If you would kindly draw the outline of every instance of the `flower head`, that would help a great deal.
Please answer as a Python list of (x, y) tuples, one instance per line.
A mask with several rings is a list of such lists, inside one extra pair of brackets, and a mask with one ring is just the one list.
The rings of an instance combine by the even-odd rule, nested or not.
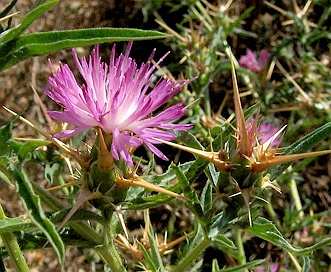
[(242, 56), (239, 60), (239, 64), (244, 68), (245, 68), (254, 73), (258, 73), (265, 69), (269, 61), (270, 57), (270, 53), (265, 49), (261, 50), (259, 54), (259, 58), (257, 59), (252, 51), (248, 49), (246, 53), (246, 55)]
[[(270, 123), (261, 123), (258, 129), (258, 139), (261, 145), (265, 143), (270, 139), (277, 133), (278, 129), (275, 127)], [(277, 146), (279, 145), (281, 140), (279, 139), (281, 138), (279, 134), (273, 141), (272, 140), (271, 146)]]
[(165, 130), (169, 129), (178, 130), (186, 130), (192, 127), (188, 124), (172, 124), (173, 121), (183, 116), (187, 111), (182, 103), (170, 107), (152, 116), (153, 112), (165, 104), (167, 100), (179, 92), (190, 80), (176, 82), (166, 78), (160, 79), (154, 88), (150, 88), (154, 71), (157, 65), (164, 59), (166, 55), (153, 65), (151, 63), (155, 51), (153, 51), (147, 62), (139, 66), (129, 55), (132, 45), (131, 41), (125, 53), (115, 59), (115, 46), (113, 47), (109, 64), (101, 61), (98, 44), (94, 49), (88, 60), (84, 57), (79, 60), (76, 52), (73, 50), (75, 64), (84, 81), (80, 86), (72, 71), (67, 64), (60, 63), (59, 71), (55, 71), (53, 65), (50, 63), (53, 76), (49, 77), (50, 90), (44, 89), (45, 93), (58, 104), (63, 107), (64, 111), (49, 111), (48, 113), (51, 117), (75, 126), (75, 128), (53, 135), (59, 138), (72, 136), (90, 128), (101, 128), (102, 132), (111, 136), (111, 154), (117, 161), (121, 156), (129, 165), (133, 166), (132, 159), (128, 150), (139, 146), (144, 143), (159, 157), (167, 159), (163, 153), (153, 145), (161, 143), (154, 138), (157, 138), (169, 141), (175, 138), (174, 134)]

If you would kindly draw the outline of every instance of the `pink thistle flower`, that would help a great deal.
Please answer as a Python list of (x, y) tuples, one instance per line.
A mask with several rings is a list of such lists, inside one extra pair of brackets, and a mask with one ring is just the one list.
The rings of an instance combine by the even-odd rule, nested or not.
[(268, 123), (262, 123), (258, 126), (258, 117), (254, 118), (253, 120), (253, 118), (246, 121), (246, 127), (248, 134), (249, 145), (253, 147), (257, 141), (259, 145), (262, 145), (269, 141), (272, 137), (273, 138), (269, 144), (270, 147), (275, 147), (279, 145), (281, 141), (281, 134), (278, 133), (279, 129), (273, 126), (272, 124)]
[(264, 49), (260, 51), (258, 61), (256, 58), (254, 54), (251, 50), (248, 49), (246, 53), (247, 54), (243, 56), (239, 59), (239, 63), (241, 67), (245, 68), (254, 73), (258, 73), (265, 69), (266, 68), (270, 58), (270, 53), (265, 49)]
[[(259, 126), (258, 131), (258, 139), (260, 144), (264, 144), (265, 143), (275, 135), (278, 131), (278, 129), (271, 124), (269, 123), (263, 123)], [(276, 138), (274, 138), (270, 145), (273, 147), (277, 146), (280, 144), (281, 140), (281, 136), (279, 133)]]
[(76, 52), (73, 49), (73, 55), (76, 66), (85, 83), (79, 86), (72, 71), (67, 64), (60, 63), (59, 71), (55, 71), (53, 66), (49, 60), (53, 76), (48, 79), (52, 89), (44, 89), (45, 93), (58, 104), (63, 107), (65, 111), (49, 111), (48, 114), (53, 118), (75, 126), (75, 128), (54, 135), (54, 137), (61, 138), (72, 136), (90, 128), (100, 128), (106, 134), (112, 136), (111, 152), (116, 161), (121, 157), (130, 165), (134, 166), (128, 149), (137, 147), (144, 143), (160, 158), (167, 160), (166, 156), (153, 145), (161, 143), (156, 138), (169, 141), (175, 138), (174, 134), (164, 130), (186, 130), (191, 128), (192, 124), (173, 124), (172, 122), (184, 115), (187, 111), (182, 103), (170, 107), (152, 116), (153, 112), (166, 104), (167, 100), (177, 94), (185, 86), (192, 80), (174, 81), (167, 78), (160, 79), (154, 88), (150, 88), (154, 71), (158, 64), (165, 58), (167, 54), (155, 64), (151, 65), (155, 50), (154, 50), (146, 63), (141, 64), (139, 68), (137, 64), (129, 55), (133, 42), (129, 42), (126, 52), (115, 59), (115, 46), (113, 47), (109, 64), (102, 62), (99, 53), (99, 45), (95, 46), (88, 60), (84, 57), (79, 60)]

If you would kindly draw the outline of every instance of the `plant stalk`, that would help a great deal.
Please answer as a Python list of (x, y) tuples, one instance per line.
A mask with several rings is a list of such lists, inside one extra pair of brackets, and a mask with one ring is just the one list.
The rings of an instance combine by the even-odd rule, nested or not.
[(199, 255), (200, 254), (207, 248), (208, 248), (211, 243), (211, 240), (205, 237), (204, 238), (201, 242), (202, 243), (197, 244), (194, 249), (190, 251), (178, 265), (174, 268), (173, 272), (182, 272), (187, 270), (185, 270), (190, 264), (194, 263), (194, 262)]
[[(92, 242), (97, 245), (102, 245), (93, 249), (101, 256), (101, 257), (108, 266), (113, 270), (110, 271), (122, 272), (126, 271), (122, 263), (122, 261), (113, 242), (114, 238), (111, 231), (111, 220), (107, 220), (107, 223), (105, 223), (104, 232), (103, 236), (98, 233), (92, 228), (88, 225), (84, 223), (80, 222), (68, 222), (69, 225), (80, 235), (84, 238)], [(48, 207), (54, 211), (58, 211), (65, 208), (65, 207), (57, 198), (53, 197), (50, 193), (46, 191), (38, 185), (32, 182), (35, 191), (39, 195), (41, 199)], [(111, 218), (111, 213), (106, 217)]]
[(294, 179), (292, 177), (289, 182), (289, 184), (293, 200), (296, 208), (299, 213), (299, 218), (302, 219), (304, 218), (304, 214), (302, 205), (298, 190), (297, 185)]
[(271, 203), (270, 196), (268, 196), (268, 200), (266, 204), (264, 206), (266, 209), (270, 217), (276, 226), (280, 231), (281, 228), (281, 224), (277, 216), (277, 214), (274, 209)]
[(104, 259), (107, 264), (111, 269), (111, 271), (121, 272), (125, 272), (127, 271), (124, 266), (122, 260), (114, 243), (114, 221), (114, 212), (111, 210), (107, 210), (103, 213), (104, 215), (105, 220), (106, 218), (106, 222), (104, 225), (104, 240), (103, 244), (101, 248), (96, 249), (99, 253)]
[[(20, 248), (15, 235), (11, 232), (5, 232), (7, 233), (2, 233), (0, 236), (2, 240), (15, 267), (16, 271), (23, 272), (29, 272), (30, 270), (28, 266), (24, 257), (23, 253)], [(0, 220), (2, 219), (6, 219), (6, 217), (2, 207), (0, 203)]]
[(246, 257), (244, 248), (242, 238), (242, 234), (243, 234), (242, 230), (235, 229), (231, 232), (234, 234), (237, 248), (238, 248), (239, 256), (238, 261), (240, 265), (245, 264), (246, 262)]

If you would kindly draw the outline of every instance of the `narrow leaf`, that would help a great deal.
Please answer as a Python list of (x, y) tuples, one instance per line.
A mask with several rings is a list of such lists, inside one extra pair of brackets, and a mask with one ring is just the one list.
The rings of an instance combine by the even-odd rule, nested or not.
[(295, 254), (302, 255), (308, 255), (312, 252), (324, 246), (331, 244), (331, 238), (326, 238), (311, 246), (304, 248), (293, 247), (282, 235), (276, 227), (272, 222), (266, 219), (261, 217), (257, 217), (254, 221), (252, 227), (246, 228), (246, 231), (271, 243), (285, 250)]
[(245, 271), (247, 269), (252, 268), (258, 265), (259, 265), (265, 261), (264, 259), (258, 259), (260, 260), (255, 260), (235, 267), (222, 269), (217, 271), (218, 272), (228, 272)]
[(0, 43), (5, 43), (10, 41), (16, 38), (24, 32), (36, 19), (46, 11), (58, 3), (59, 3), (60, 0), (53, 0), (51, 1), (46, 3), (42, 5), (41, 5), (34, 9), (25, 16), (23, 20), (19, 25), (0, 34)]
[(141, 250), (144, 256), (144, 258), (148, 265), (149, 265), (150, 271), (156, 272), (157, 270), (157, 268), (153, 260), (151, 255), (144, 246), (143, 244), (142, 244), (138, 241), (137, 243)]
[(8, 218), (0, 220), (0, 234), (7, 232), (11, 232), (24, 230), (33, 226), (33, 225), (30, 220), (24, 220), (21, 218), (18, 217), (14, 218)]
[(12, 139), (12, 130), (14, 121), (18, 118), (15, 118), (15, 119), (6, 125), (1, 127), (0, 128), (0, 155), (11, 156), (15, 154), (16, 154), (21, 147), (22, 144)]
[(29, 179), (21, 169), (21, 165), (15, 165), (14, 179), (16, 183), (17, 190), (30, 217), (32, 221), (45, 235), (55, 250), (61, 263), (65, 262), (64, 261), (65, 253), (64, 245), (62, 240), (60, 236), (56, 230), (53, 224), (45, 215), (40, 204), (40, 200), (38, 196), (34, 193)]
[(303, 266), (301, 272), (310, 272), (311, 270), (310, 260), (308, 256), (303, 256)]
[(37, 148), (41, 146), (44, 146), (50, 144), (50, 141), (42, 140), (31, 140), (23, 144), (22, 145), (18, 153), (18, 158), (22, 161), (26, 159), (28, 159), (28, 157), (31, 153), (33, 151)]
[(99, 43), (124, 41), (137, 40), (147, 40), (164, 38), (168, 35), (155, 31), (151, 31), (125, 28), (95, 28), (91, 29), (87, 29), (67, 30), (47, 32), (38, 33), (23, 35), (2, 45), (0, 48), (0, 71), (12, 66), (17, 63), (28, 58), (47, 54), (70, 48), (91, 45)]
[[(323, 140), (330, 135), (331, 135), (331, 122), (329, 122), (306, 135), (302, 138), (285, 149), (283, 153), (280, 155), (284, 155), (297, 154), (306, 152), (316, 144), (321, 141)], [(292, 164), (290, 163), (286, 163), (284, 164), (278, 165), (274, 167), (269, 168), (267, 172), (271, 174), (270, 175), (271, 180), (273, 180), (277, 178), (284, 170)]]
[(154, 237), (154, 232), (148, 231), (148, 236), (150, 245), (150, 249), (151, 255), (154, 265), (156, 265), (157, 269), (156, 271), (159, 272), (164, 272), (165, 270), (159, 250), (158, 245), (156, 239), (155, 235)]
[(228, 236), (221, 234), (219, 234), (212, 239), (213, 241), (213, 245), (216, 244), (218, 244), (224, 246), (228, 248), (234, 249), (238, 249), (237, 248), (233, 242), (233, 241), (228, 238), (226, 237)]

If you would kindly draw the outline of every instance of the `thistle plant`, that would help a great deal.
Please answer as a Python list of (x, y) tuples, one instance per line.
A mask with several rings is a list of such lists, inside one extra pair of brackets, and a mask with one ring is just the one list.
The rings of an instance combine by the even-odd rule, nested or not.
[[(154, 60), (158, 48), (142, 63), (131, 56), (137, 40), (169, 37), (161, 32), (132, 29), (87, 29), (24, 34), (25, 29), (44, 12), (58, 2), (51, 1), (35, 7), (23, 20), (20, 26), (3, 28), (0, 37), (0, 69), (5, 69), (33, 55), (42, 55), (77, 46), (95, 45), (89, 56), (79, 57), (80, 51), (72, 48), (73, 65), (48, 61), (50, 74), (39, 93), (46, 96), (37, 103), (44, 109), (52, 103), (56, 110), (43, 111), (47, 126), (41, 127), (36, 120), (27, 120), (25, 111), (17, 112), (7, 107), (3, 107), (12, 120), (0, 128), (0, 176), (7, 186), (14, 186), (25, 209), (24, 217), (6, 217), (6, 206), (1, 197), (0, 214), (0, 271), (10, 267), (9, 259), (17, 271), (30, 271), (25, 255), (31, 250), (42, 250), (51, 246), (58, 257), (59, 269), (65, 265), (66, 250), (70, 247), (80, 248), (86, 259), (92, 254), (98, 269), (106, 271), (261, 271), (285, 269), (296, 271), (309, 271), (315, 267), (316, 251), (327, 250), (331, 243), (331, 239), (325, 235), (316, 235), (308, 245), (302, 246), (292, 234), (307, 235), (308, 228), (317, 228), (314, 219), (329, 215), (328, 211), (308, 216), (296, 183), (297, 171), (304, 168), (313, 158), (330, 154), (328, 138), (331, 134), (331, 125), (327, 117), (303, 136), (293, 138), (294, 123), (291, 116), (276, 123), (270, 115), (272, 108), (264, 99), (264, 91), (279, 85), (272, 83), (280, 77), (287, 86), (293, 82), (277, 63), (281, 57), (280, 50), (270, 45), (267, 50), (251, 49), (261, 54), (259, 59), (246, 46), (247, 54), (244, 58), (229, 40), (238, 36), (257, 38), (255, 33), (244, 30), (245, 21), (254, 9), (249, 8), (237, 17), (232, 8), (233, 2), (211, 4), (207, 0), (176, 4), (180, 8), (187, 7), (187, 12), (178, 26), (178, 31), (171, 29), (158, 15), (158, 23), (177, 39), (171, 46), (180, 54), (181, 63), (174, 66), (181, 71), (178, 81), (164, 66), (165, 59), (171, 60), (176, 52), (166, 53), (159, 60)], [(35, 131), (36, 138), (21, 139), (14, 136), (21, 121)], [(114, 42), (127, 42), (125, 52), (119, 55)], [(102, 48), (110, 48), (110, 56), (104, 62)], [(300, 28), (301, 42), (305, 42), (306, 28)], [(292, 26), (306, 19), (293, 17)], [(293, 206), (283, 200), (290, 195)], [(322, 144), (317, 151), (310, 151), (315, 145)], [(213, 100), (215, 89), (221, 98)], [(282, 211), (277, 203), (286, 202)], [(5, 10), (7, 15), (15, 1)], [(253, 103), (247, 103), (251, 95)], [(43, 179), (38, 173), (44, 171)], [(270, 8), (277, 8), (268, 2)]]

